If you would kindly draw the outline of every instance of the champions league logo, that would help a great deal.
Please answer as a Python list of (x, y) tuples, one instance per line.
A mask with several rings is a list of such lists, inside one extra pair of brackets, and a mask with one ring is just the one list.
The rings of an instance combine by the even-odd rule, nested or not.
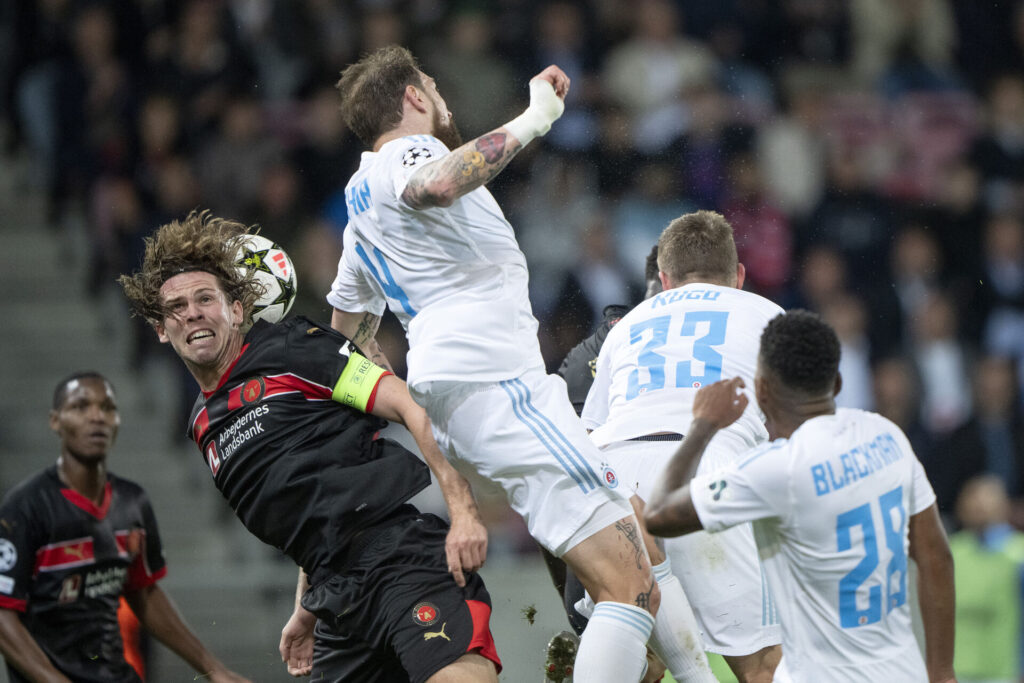
[(15, 547), (8, 539), (0, 539), (0, 572), (6, 572), (15, 566), (18, 555)]
[(423, 160), (432, 158), (432, 154), (429, 149), (422, 147), (414, 147), (405, 152), (402, 163), (404, 167), (411, 167), (417, 165)]

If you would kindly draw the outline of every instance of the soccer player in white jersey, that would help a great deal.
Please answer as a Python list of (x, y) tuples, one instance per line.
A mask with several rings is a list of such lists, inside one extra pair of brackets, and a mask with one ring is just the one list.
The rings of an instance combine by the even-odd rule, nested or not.
[(530, 104), (520, 117), (463, 145), (434, 80), (422, 72), (408, 50), (394, 46), (378, 50), (345, 69), (338, 84), (342, 114), (349, 127), (369, 148), (345, 189), (349, 216), (338, 274), (327, 299), (335, 309), (331, 323), (380, 364), (388, 363), (373, 338), (386, 305), (406, 327), (410, 348), (407, 358), (409, 389), (431, 418), (439, 444), (457, 467), (472, 470), (502, 486), (534, 538), (571, 567), (598, 604), (580, 643), (574, 676), (589, 683), (638, 681), (645, 667), (645, 641), (657, 651), (663, 641), (682, 651), (680, 634), (660, 631), (654, 619), (661, 599), (631, 504), (613, 488), (619, 483), (613, 469), (605, 467), (568, 400), (564, 380), (546, 374), (528, 296), (526, 262), (508, 222), (484, 184), (496, 176), (522, 147), (546, 132), (562, 112), (570, 81), (556, 65), (548, 67), (530, 81)]
[[(700, 456), (718, 432), (742, 417), (748, 401), (738, 376), (704, 388), (697, 395), (688, 432), (646, 508), (645, 519), (651, 534), (673, 536), (703, 529), (713, 532), (753, 521), (757, 544), (777, 602), (783, 635), (782, 669), (794, 682), (953, 682), (954, 594), (952, 559), (930, 484), (904, 433), (893, 423), (878, 414), (834, 406), (840, 388), (838, 339), (832, 329), (813, 313), (793, 311), (773, 319), (763, 332), (754, 387), (772, 441), (751, 450), (732, 468), (690, 478)], [(917, 585), (925, 643), (923, 660), (912, 630), (908, 588), (908, 557), (917, 563)]]
[[(700, 211), (676, 218), (664, 230), (658, 242), (658, 268), (664, 291), (634, 307), (609, 333), (598, 356), (594, 381), (581, 414), (593, 440), (623, 482), (636, 493), (638, 510), (644, 504), (690, 424), (693, 401), (698, 389), (725, 376), (741, 376), (752, 386), (761, 331), (783, 309), (769, 300), (741, 289), (746, 272), (738, 259), (731, 225), (718, 212)], [(663, 595), (674, 585), (685, 591), (702, 632), (705, 649), (722, 655), (741, 683), (770, 683), (781, 654), (781, 636), (759, 560), (751, 526), (744, 524), (717, 535), (701, 533), (667, 541), (661, 549), (647, 533), (645, 539)], [(768, 439), (762, 416), (753, 404), (736, 423), (718, 434), (701, 462), (701, 473), (728, 467), (740, 453)]]

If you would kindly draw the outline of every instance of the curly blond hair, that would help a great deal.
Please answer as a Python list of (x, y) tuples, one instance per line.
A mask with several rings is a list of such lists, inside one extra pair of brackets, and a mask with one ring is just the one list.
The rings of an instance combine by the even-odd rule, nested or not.
[(193, 211), (182, 221), (173, 221), (159, 227), (152, 236), (145, 238), (145, 252), (141, 269), (130, 275), (121, 275), (118, 279), (135, 315), (143, 317), (152, 325), (162, 322), (168, 313), (163, 303), (160, 290), (164, 282), (175, 275), (186, 272), (199, 271), (210, 273), (218, 279), (229, 301), (242, 302), (245, 320), (250, 321), (254, 302), (263, 294), (263, 286), (252, 277), (252, 272), (237, 269), (237, 247), (240, 237), (255, 231), (239, 222), (215, 217), (208, 211)]

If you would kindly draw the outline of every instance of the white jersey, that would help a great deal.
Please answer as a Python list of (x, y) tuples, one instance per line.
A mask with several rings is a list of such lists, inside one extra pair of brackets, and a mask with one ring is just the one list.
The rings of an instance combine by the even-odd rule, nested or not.
[(770, 320), (784, 311), (776, 304), (756, 294), (731, 287), (694, 283), (662, 292), (638, 305), (612, 328), (602, 346), (596, 364), (595, 379), (587, 397), (581, 419), (598, 447), (639, 436), (668, 431), (685, 434), (689, 427), (694, 397), (701, 386), (737, 376), (743, 378), (751, 402), (741, 419), (715, 436), (719, 443), (739, 453), (768, 439), (763, 420), (752, 393), (761, 333)]
[(748, 453), (732, 469), (696, 476), (689, 485), (694, 506), (705, 530), (716, 531), (746, 522), (753, 522), (756, 541), (779, 610), (787, 672), (797, 681), (893, 681), (908, 682), (929, 680), (911, 625), (907, 580), (909, 518), (933, 505), (936, 497), (904, 433), (881, 415), (853, 409), (838, 409), (836, 414), (809, 419), (788, 439), (766, 443)]
[(412, 209), (400, 199), (409, 178), (420, 165), (440, 160), (450, 150), (433, 136), (419, 135), (390, 140), (377, 152), (364, 152), (359, 168), (346, 187), (349, 222), (343, 237), (344, 251), (327, 301), (340, 311), (382, 314), (386, 304), (401, 322), (409, 337), (408, 380), (410, 385), (433, 380), (498, 381), (517, 376), (525, 370), (543, 365), (537, 337), (538, 326), (529, 304), (527, 266), (512, 229), (490, 192), (484, 186), (462, 196), (447, 208)]

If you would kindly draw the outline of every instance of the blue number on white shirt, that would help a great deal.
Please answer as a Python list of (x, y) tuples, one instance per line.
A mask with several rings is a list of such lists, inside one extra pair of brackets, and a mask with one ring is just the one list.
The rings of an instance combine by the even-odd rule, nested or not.
[(640, 372), (639, 368), (632, 370), (628, 378), (626, 398), (631, 400), (643, 392), (663, 388), (665, 381), (665, 357), (655, 352), (654, 349), (659, 348), (666, 343), (671, 316), (659, 316), (630, 326), (630, 344), (634, 345), (641, 341), (644, 331), (648, 329), (652, 331), (651, 337), (640, 351), (637, 360), (639, 366), (647, 369), (649, 376), (649, 382), (641, 384), (639, 378)]
[[(694, 388), (721, 380), (723, 357), (714, 347), (724, 343), (729, 312), (690, 311), (684, 315), (679, 336), (696, 337), (698, 323), (708, 323), (708, 331), (694, 341), (693, 360), (702, 362), (705, 367), (701, 375), (692, 374), (692, 360), (677, 362), (674, 387)], [(634, 324), (630, 328), (630, 345), (636, 345), (642, 341), (645, 331), (651, 330), (651, 335), (637, 356), (638, 368), (631, 371), (627, 383), (626, 400), (632, 400), (643, 392), (664, 388), (666, 358), (655, 351), (667, 343), (671, 316), (667, 315), (653, 318)], [(644, 383), (640, 382), (640, 368), (647, 370), (649, 380)]]
[(677, 366), (676, 379), (676, 386), (697, 388), (721, 380), (723, 356), (712, 347), (724, 344), (728, 312), (692, 311), (685, 314), (681, 332), (681, 336), (696, 336), (697, 324), (701, 322), (709, 323), (708, 332), (694, 341), (693, 359), (703, 363), (705, 369), (701, 375), (691, 375), (692, 361), (688, 360), (679, 362)]
[[(875, 527), (869, 503), (865, 504), (839, 515), (836, 523), (837, 549), (840, 553), (852, 547), (851, 528), (861, 526), (865, 557), (839, 582), (839, 604), (840, 624), (842, 628), (851, 628), (879, 622), (882, 616), (882, 586), (874, 585), (868, 588), (868, 606), (860, 611), (856, 603), (857, 592), (878, 566), (879, 558)], [(906, 524), (906, 515), (902, 499), (902, 485), (879, 497), (887, 549), (893, 554), (886, 571), (886, 613), (906, 603), (906, 573), (907, 561), (904, 543), (904, 532)], [(899, 519), (892, 518), (895, 513)]]
[(396, 283), (383, 254), (377, 247), (373, 247), (374, 254), (380, 266), (381, 272), (379, 273), (361, 244), (357, 243), (355, 248), (358, 255), (382, 287), (386, 296), (399, 302), (404, 310), (411, 316), (415, 316), (417, 312), (412, 306), (404, 290)]

